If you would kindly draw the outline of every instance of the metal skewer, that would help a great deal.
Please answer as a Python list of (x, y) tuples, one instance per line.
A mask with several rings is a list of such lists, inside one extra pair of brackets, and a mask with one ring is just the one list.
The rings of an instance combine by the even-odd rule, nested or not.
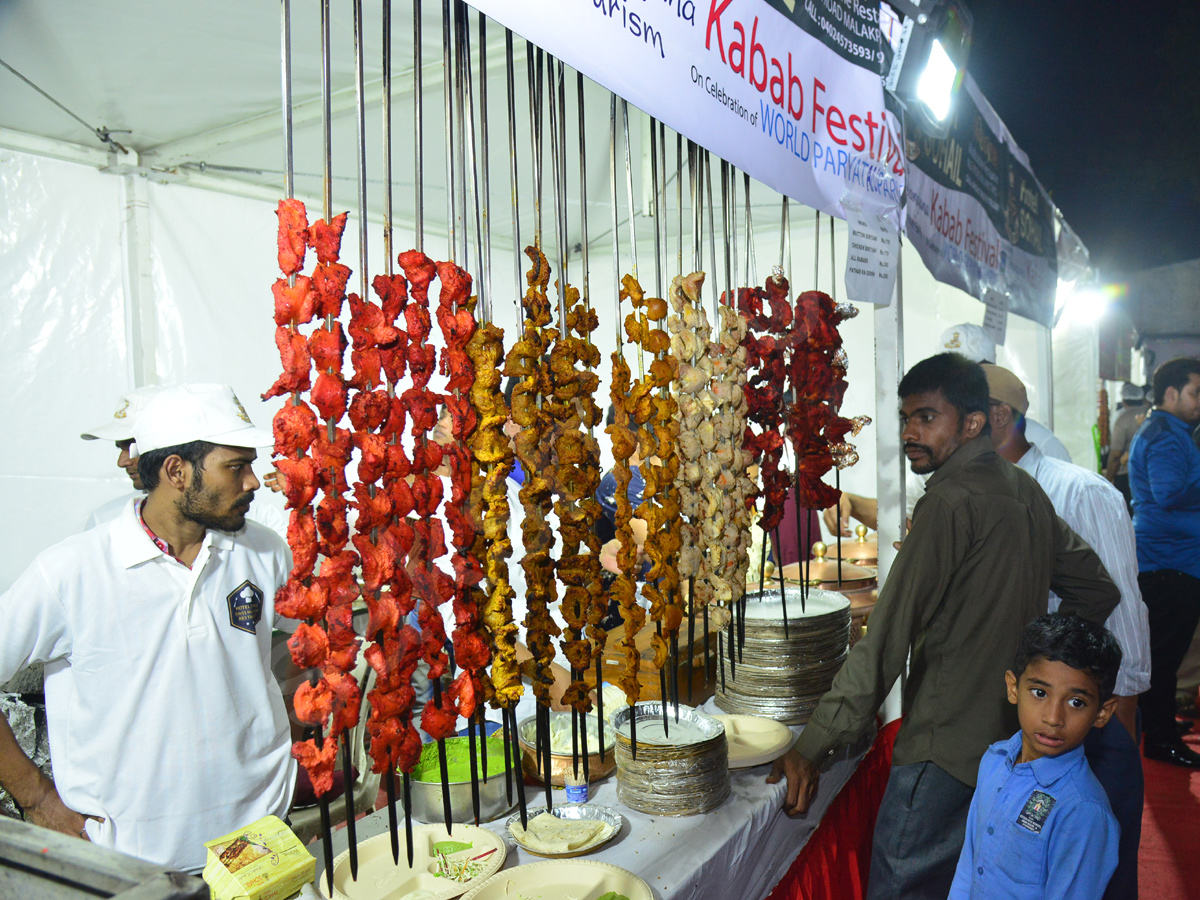
[[(479, 13), (479, 107), (480, 129), (480, 158), (482, 193), (480, 198), (483, 232), (482, 287), (480, 294), (480, 316), (486, 321), (491, 321), (491, 266), (490, 193), (490, 170), (488, 135), (487, 54), (486, 16)], [(474, 148), (474, 132), (472, 127), (470, 147)], [(486, 782), (487, 772), (485, 765), (484, 776)]]
[[(510, 163), (510, 192), (511, 196), (514, 258), (514, 273), (516, 285), (514, 296), (514, 303), (520, 320), (521, 298), (524, 292), (522, 288), (523, 282), (522, 278), (520, 226), (518, 192), (518, 176), (516, 134), (515, 87), (513, 39), (511, 30), (505, 29), (506, 85)], [(486, 73), (481, 73), (481, 77), (485, 77)]]
[(737, 228), (737, 170), (731, 163), (729, 174), (730, 196), (730, 227), (732, 250), (731, 254), (732, 264), (732, 283), (735, 296), (739, 286), (738, 273)]
[[(448, 765), (445, 742), (444, 738), (438, 738), (437, 744), (442, 790), (444, 824), (448, 835), (452, 833), (452, 811), (449, 790)], [(435, 707), (442, 708), (443, 702), (440, 677), (430, 679), (433, 690), (433, 702)]]
[(518, 802), (522, 827), (527, 828), (528, 822), (526, 797), (521, 753), (515, 709), (511, 706), (502, 710), (502, 715), (507, 721), (506, 731), (511, 734), (511, 746), (513, 775), (517, 789)]
[[(837, 527), (835, 530), (835, 536), (837, 551), (837, 576), (839, 589), (842, 585), (843, 578), (842, 573), (842, 543), (840, 509), (837, 519)], [(838, 501), (840, 507), (841, 490), (840, 485), (840, 466), (835, 465), (834, 469), (835, 475), (835, 488), (839, 494)]]
[(662, 247), (661, 231), (662, 219), (659, 190), (659, 177), (658, 130), (656, 120), (652, 115), (649, 120), (650, 130), (650, 149), (653, 204), (655, 263), (656, 296), (664, 298)]
[(621, 104), (622, 124), (624, 143), (625, 167), (631, 253), (631, 272), (634, 279), (638, 280), (635, 211), (629, 124), (628, 105), (623, 98)]
[(467, 718), (469, 764), (472, 776), (472, 786), (471, 797), (474, 822), (477, 827), (480, 823), (480, 795), (478, 778), (476, 773), (478, 761), (476, 742), (476, 727), (475, 716)]
[(506, 799), (510, 807), (513, 801), (513, 761), (512, 757), (513, 749), (511, 742), (512, 738), (510, 734), (509, 721), (506, 708), (500, 707), (501, 717), (502, 737), (504, 748), (504, 756)]
[(678, 231), (677, 240), (677, 267), (681, 274), (683, 271), (683, 245), (684, 231), (682, 185), (683, 163), (683, 135), (677, 132), (676, 137), (676, 195)]
[(423, 26), (421, 8), (422, 0), (413, 0), (413, 66), (414, 88), (414, 165), (415, 171), (414, 190), (415, 212), (415, 248), (423, 253), (423, 87), (422, 46)]
[(455, 260), (456, 245), (455, 168), (452, 85), (458, 82), (454, 75), (452, 52), (452, 31), (450, 5), (450, 0), (442, 0), (442, 53), (443, 75), (443, 108), (446, 166), (448, 256), (451, 261)]
[[(469, 32), (467, 20), (467, 8), (463, 0), (454, 0), (455, 70), (456, 75), (455, 96), (457, 122), (455, 147), (456, 151), (455, 160), (458, 178), (458, 191), (455, 197), (455, 208), (456, 224), (460, 231), (458, 258), (464, 268), (469, 268), (469, 246), (467, 206), (467, 153), (465, 138), (468, 122), (473, 126), (473, 118), (466, 112), (466, 95), (470, 91), (471, 79), (469, 61)], [(477, 243), (480, 236), (478, 203), (475, 203)], [(472, 194), (477, 197), (477, 191), (472, 188)], [(474, 171), (470, 178), (474, 182)]]
[(412, 819), (410, 774), (405, 771), (402, 775), (403, 802), (405, 817), (405, 828), (408, 866), (412, 868), (414, 860), (414, 845)]
[[(470, 44), (469, 15), (466, 4), (459, 2), (458, 50), (463, 102), (463, 121), (460, 125), (460, 138), (465, 144), (464, 160), (475, 211), (476, 272), (482, 275), (487, 271), (484, 265), (484, 235), (487, 211), (487, 179), (485, 155), (483, 196), (480, 195), (476, 165), (476, 152)], [(468, 717), (471, 751), (472, 804), (477, 826), (479, 822), (479, 778), (475, 765), (474, 731), (477, 717), (481, 736), (479, 752), (483, 782), (487, 782), (487, 738), (481, 706), (477, 716)], [(486, 120), (485, 17), (480, 14), (480, 63), (482, 102), (481, 126), (484, 130), (486, 155)], [(475, 279), (478, 300), (479, 322), (490, 321), (490, 297), (479, 277)], [(469, 513), (470, 499), (468, 495), (463, 501), (463, 514)], [(467, 257), (465, 228), (464, 224), (463, 257), (465, 262)], [(463, 203), (465, 207), (466, 198), (464, 189)], [(490, 258), (490, 231), (488, 253)]]
[(730, 304), (736, 306), (736, 299), (733, 288), (732, 263), (730, 236), (729, 204), (729, 165), (725, 160), (721, 160), (720, 184), (721, 188), (722, 217), (726, 295)]
[[(582, 285), (582, 294), (588, 309), (591, 310), (589, 279), (589, 243), (587, 185), (585, 92), (584, 75), (577, 71), (576, 76), (578, 113), (580, 174), (579, 178), (580, 192)], [(605, 763), (605, 753), (603, 703), (603, 682), (602, 661), (604, 642), (596, 639), (593, 648), (593, 655), (596, 671), (595, 689), (597, 701), (598, 737), (600, 763)], [(585, 776), (588, 762), (586, 732), (585, 727), (584, 742)]]
[(755, 282), (756, 261), (754, 257), (755, 247), (752, 218), (751, 191), (751, 181), (749, 173), (743, 173), (744, 185), (746, 226), (747, 230), (746, 263), (746, 282), (749, 287)]
[(620, 293), (621, 287), (621, 278), (619, 256), (619, 231), (616, 150), (616, 120), (617, 98), (615, 94), (610, 94), (610, 125), (609, 156), (611, 231), (613, 243), (613, 271), (617, 313), (615, 317), (616, 349), (623, 357), (623, 338)]
[[(330, 103), (330, 17), (329, 0), (322, 0), (321, 10), (322, 98), (322, 119), (324, 162), (323, 195), (323, 212), (325, 221), (330, 222), (332, 205), (331, 126)], [(332, 853), (332, 831), (328, 795), (318, 797), (322, 830), (323, 852), (326, 876), (332, 893), (333, 858)], [(314, 739), (318, 749), (322, 748), (324, 738), (321, 726), (316, 726)], [(331, 420), (327, 426), (332, 436), (334, 426)], [(318, 674), (313, 670), (310, 676), (315, 683)]]

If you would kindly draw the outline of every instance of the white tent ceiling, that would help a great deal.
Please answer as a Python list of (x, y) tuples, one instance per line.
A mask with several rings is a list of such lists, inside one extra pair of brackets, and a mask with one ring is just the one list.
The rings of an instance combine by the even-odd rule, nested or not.
[[(117, 0), (102, 4), (81, 4), (60, 0), (0, 0), (0, 58), (90, 125), (105, 129), (159, 180), (175, 180), (267, 198), (282, 196), (284, 159), (282, 142), (280, 4), (214, 0), (201, 4), (154, 3), (147, 0)], [(310, 200), (320, 198), (324, 165), (322, 144), (319, 4), (297, 1), (292, 8), (293, 87), (296, 193)], [(54, 146), (40, 139), (104, 151), (106, 146), (85, 127), (7, 70), (0, 67), (0, 145), (81, 160), (75, 147)], [(334, 210), (357, 208), (354, 44), (350, 3), (336, 3), (331, 23), (332, 157)], [(426, 229), (444, 233), (446, 217), (446, 171), (441, 4), (426, 0), (422, 25), (424, 121), (424, 200)], [(395, 222), (410, 223), (415, 215), (413, 28), (412, 3), (394, 3), (392, 28), (393, 184)], [(497, 236), (511, 234), (504, 30), (489, 22), (487, 48), (490, 169), (493, 201), (504, 201), (492, 225)], [(373, 218), (382, 214), (382, 2), (368, 0), (363, 4), (368, 205)], [(609, 93), (586, 81), (589, 218), (593, 242), (609, 223), (608, 150)], [(531, 148), (524, 40), (515, 37), (516, 96), (523, 230), (531, 228)], [(568, 218), (578, 221), (578, 118), (574, 71), (567, 70)], [(640, 174), (647, 120), (631, 110), (631, 142), (635, 168)], [(478, 29), (472, 12), (472, 59), (478, 63)], [(777, 205), (779, 196), (762, 188), (761, 202)], [(669, 134), (670, 168), (674, 173), (674, 133)], [(548, 174), (543, 189), (547, 207), (552, 193)], [(570, 228), (570, 244), (578, 241), (578, 223)], [(482, 154), (482, 121), (476, 121)], [(549, 166), (549, 134), (543, 151)]]

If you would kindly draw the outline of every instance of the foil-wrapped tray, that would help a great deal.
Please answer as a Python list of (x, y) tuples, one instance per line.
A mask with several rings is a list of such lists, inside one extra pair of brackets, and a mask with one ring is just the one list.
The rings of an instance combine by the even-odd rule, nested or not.
[[(618, 709), (612, 719), (617, 736), (615, 752), (617, 763), (618, 799), (629, 807), (645, 813), (672, 816), (687, 816), (708, 812), (721, 804), (730, 794), (727, 740), (724, 727), (713, 717), (690, 707), (666, 704), (667, 726), (664, 733), (662, 702), (650, 701)], [(630, 724), (636, 720), (636, 748)]]
[[(819, 700), (828, 690), (848, 651), (851, 620), (850, 600), (836, 591), (786, 586), (787, 620), (783, 616), (783, 601), (778, 588), (746, 594), (745, 643), (732, 662), (729, 658), (729, 632), (722, 633), (715, 700), (719, 709), (732, 714), (765, 716), (788, 725), (806, 723)], [(802, 591), (805, 602), (801, 610)]]
[[(557, 859), (578, 857), (590, 853), (611, 841), (621, 830), (625, 819), (615, 810), (599, 806), (585, 804), (583, 805), (562, 805), (552, 808), (551, 814), (561, 819), (596, 821), (603, 823), (606, 829), (585, 846), (568, 852), (558, 853), (549, 853), (533, 849), (519, 839), (514, 831), (514, 826), (520, 825), (520, 814), (516, 813), (507, 820), (506, 825), (509, 834), (517, 844), (530, 853), (547, 858)], [(527, 809), (527, 821), (542, 813), (547, 809), (543, 806)]]

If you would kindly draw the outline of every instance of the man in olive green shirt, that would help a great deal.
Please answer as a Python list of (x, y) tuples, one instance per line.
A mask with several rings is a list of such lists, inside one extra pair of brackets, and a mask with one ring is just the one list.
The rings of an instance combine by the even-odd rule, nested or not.
[(908, 372), (899, 387), (904, 448), (914, 473), (933, 473), (913, 515), (912, 526), (882, 588), (865, 637), (854, 648), (792, 751), (775, 764), (770, 781), (787, 778), (786, 812), (804, 813), (816, 789), (821, 764), (869, 731), (883, 699), (909, 662), (903, 702), (904, 720), (894, 746), (893, 769), (876, 824), (868, 898), (946, 898), (963, 841), (967, 814), (983, 750), (1018, 730), (1014, 708), (1007, 703), (1004, 678), (1026, 623), (1045, 613), (1050, 589), (1063, 598), (1061, 608), (1102, 624), (1120, 598), (1097, 555), (1058, 518), (1049, 499), (1031, 477), (994, 453), (988, 434), (989, 388), (982, 368), (956, 354), (945, 353), (920, 362)]

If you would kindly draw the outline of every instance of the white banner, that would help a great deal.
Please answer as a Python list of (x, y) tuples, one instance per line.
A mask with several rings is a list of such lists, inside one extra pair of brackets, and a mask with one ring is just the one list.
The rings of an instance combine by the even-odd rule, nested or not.
[(865, 68), (845, 58), (868, 54), (879, 45), (877, 4), (831, 0), (783, 0), (782, 9), (793, 9), (790, 17), (765, 0), (469, 0), (479, 10), (771, 188), (816, 209), (845, 219), (842, 198), (883, 209), (898, 227), (898, 206), (904, 185), (905, 163), (895, 118), (886, 111), (878, 58), (863, 58)]

